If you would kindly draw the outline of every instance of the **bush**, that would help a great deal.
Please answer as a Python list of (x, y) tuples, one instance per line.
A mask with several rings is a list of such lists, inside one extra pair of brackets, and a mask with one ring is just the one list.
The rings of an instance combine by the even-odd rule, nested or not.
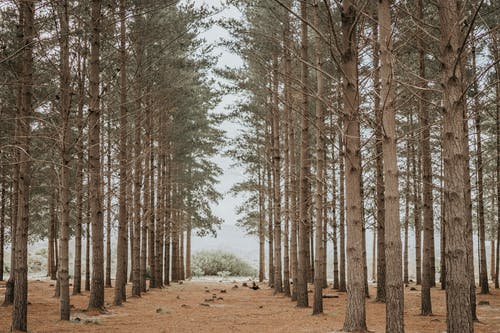
[(256, 276), (256, 269), (240, 258), (231, 253), (218, 250), (216, 251), (201, 251), (193, 255), (192, 262), (192, 270), (195, 276)]

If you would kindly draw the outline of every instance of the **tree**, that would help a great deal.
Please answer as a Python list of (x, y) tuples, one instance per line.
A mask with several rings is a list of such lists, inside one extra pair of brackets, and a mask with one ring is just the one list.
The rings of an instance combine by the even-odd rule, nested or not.
[(91, 4), (91, 31), (90, 42), (89, 93), (90, 99), (88, 120), (89, 122), (89, 171), (90, 177), (89, 190), (90, 196), (89, 200), (92, 231), (92, 271), (91, 292), (89, 302), (89, 308), (104, 309), (104, 283), (103, 222), (102, 201), (100, 187), (100, 119), (100, 101), (99, 90), (100, 80), (99, 76), (100, 60), (100, 43), (101, 21), (102, 16), (101, 11), (101, 2), (97, 0), (93, 0)]
[(22, 62), (20, 77), (21, 92), (19, 116), (16, 120), (17, 122), (17, 140), (20, 150), (18, 157), (19, 168), (18, 193), (18, 206), (15, 241), (16, 245), (14, 254), (15, 258), (14, 279), (15, 282), (14, 289), (12, 324), (12, 330), (27, 331), (27, 316), (28, 280), (27, 253), (30, 204), (31, 166), (30, 145), (31, 119), (33, 110), (32, 101), (33, 71), (33, 40), (35, 35), (34, 26), (35, 7), (33, 2), (25, 0), (20, 2), (20, 14), (22, 18), (23, 45)]
[(346, 313), (344, 324), (344, 330), (349, 332), (366, 330), (365, 292), (362, 255), (363, 249), (358, 240), (362, 239), (363, 225), (361, 207), (361, 183), (360, 127), (359, 118), (359, 98), (357, 70), (357, 53), (356, 20), (358, 14), (355, 3), (349, 0), (342, 3), (342, 62), (344, 111), (343, 116), (345, 132), (345, 170), (347, 218), (347, 260), (349, 264), (347, 268), (347, 289), (348, 293)]
[(443, 102), (443, 144), (445, 199), (445, 218), (447, 236), (446, 251), (446, 261), (447, 273), (446, 277), (447, 311), (447, 327), (449, 332), (473, 332), (474, 330), (470, 308), (470, 294), (464, 291), (469, 290), (469, 282), (467, 266), (467, 254), (462, 250), (466, 248), (467, 221), (465, 216), (464, 185), (464, 166), (463, 119), (465, 104), (463, 91), (465, 79), (463, 72), (464, 58), (462, 46), (465, 36), (460, 26), (455, 23), (463, 19), (463, 8), (459, 1), (450, 1), (440, 0), (439, 5), (439, 20), (441, 32), (440, 44), (442, 68)]
[(402, 275), (402, 259), (399, 202), (398, 174), (396, 145), (395, 94), (395, 87), (393, 79), (393, 62), (392, 21), (390, 12), (391, 2), (387, 0), (383, 0), (378, 2), (379, 42), (381, 51), (381, 63), (380, 67), (381, 81), (381, 101), (383, 116), (383, 128), (384, 132), (383, 149), (385, 190), (384, 194), (385, 200), (385, 227), (384, 231), (386, 266), (386, 332), (404, 332), (403, 310), (404, 306), (404, 299)]

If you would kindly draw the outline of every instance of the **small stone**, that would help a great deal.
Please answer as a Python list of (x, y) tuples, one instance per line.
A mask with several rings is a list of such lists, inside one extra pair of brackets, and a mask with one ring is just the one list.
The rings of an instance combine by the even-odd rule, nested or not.
[(210, 305), (206, 303), (200, 303), (201, 306), (210, 307)]
[(243, 282), (242, 285), (244, 287), (248, 287), (248, 284), (245, 282)]
[(225, 300), (221, 297), (217, 298), (217, 300), (221, 301)]
[(321, 297), (323, 298), (339, 298), (339, 297), (338, 295), (326, 294)]
[(227, 293), (226, 289), (222, 289), (221, 288), (220, 293)]

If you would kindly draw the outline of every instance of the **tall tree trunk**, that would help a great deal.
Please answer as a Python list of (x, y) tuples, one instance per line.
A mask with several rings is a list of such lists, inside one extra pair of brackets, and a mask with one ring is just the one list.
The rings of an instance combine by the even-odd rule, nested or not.
[(127, 133), (128, 125), (127, 102), (127, 76), (126, 27), (126, 13), (125, 0), (120, 0), (119, 5), (120, 33), (120, 46), (119, 50), (120, 72), (119, 83), (120, 105), (120, 121), (119, 166), (119, 183), (118, 214), (117, 260), (116, 277), (114, 293), (114, 305), (121, 305), (126, 299), (127, 268), (128, 244), (128, 225), (127, 202), (127, 189), (128, 175), (127, 164), (128, 160), (127, 155)]
[[(291, 213), (290, 248), (290, 256), (291, 272), (293, 284), (291, 299), (293, 301), (297, 301), (298, 264), (298, 246), (297, 242), (298, 238), (298, 232), (299, 210), (297, 206), (298, 202), (299, 180), (297, 169), (299, 166), (297, 162), (296, 131), (296, 118), (292, 108), (291, 107), (288, 113), (289, 121), (290, 165), (290, 209)], [(289, 102), (292, 102), (291, 97)]]
[(348, 230), (347, 237), (347, 260), (349, 264), (347, 268), (347, 306), (343, 330), (349, 332), (366, 330), (366, 319), (363, 257), (363, 248), (359, 241), (363, 238), (362, 201), (360, 196), (361, 190), (360, 178), (361, 170), (359, 100), (357, 62), (357, 39), (356, 26), (357, 10), (353, 1), (345, 0), (342, 4), (342, 70), (344, 75), (343, 80), (344, 112), (343, 116), (345, 125), (345, 157), (346, 163), (345, 168), (346, 186), (347, 226)]
[(259, 164), (258, 174), (259, 208), (259, 224), (258, 228), (259, 240), (259, 282), (263, 282), (265, 278), (265, 225), (264, 227), (265, 221), (265, 211), (264, 202), (265, 198), (264, 189), (264, 178), (262, 170)]
[(86, 240), (86, 248), (85, 269), (85, 291), (90, 291), (90, 236), (91, 230), (90, 207), (90, 192), (89, 188), (90, 180), (90, 174), (91, 173), (87, 172), (87, 196), (86, 219), (86, 226), (85, 230), (86, 234), (85, 236)]
[(404, 253), (403, 258), (404, 262), (403, 267), (403, 281), (405, 284), (409, 284), (409, 230), (410, 208), (410, 190), (411, 186), (410, 179), (410, 170), (411, 166), (410, 157), (410, 142), (409, 138), (406, 143), (406, 153), (405, 188), (405, 206), (404, 229)]
[(271, 157), (272, 137), (270, 128), (272, 125), (272, 113), (268, 110), (266, 114), (265, 129), (265, 141), (266, 161), (265, 166), (267, 182), (266, 192), (267, 200), (267, 208), (268, 222), (267, 226), (268, 232), (268, 272), (269, 278), (268, 285), (273, 288), (274, 285), (274, 257), (273, 253), (274, 251), (274, 247), (273, 220), (272, 199), (273, 195), (272, 178), (272, 166)]
[(347, 292), (346, 279), (346, 263), (345, 240), (345, 136), (343, 130), (343, 120), (339, 118), (339, 249), (340, 253), (339, 270), (339, 287), (338, 291), (343, 292)]
[(377, 21), (373, 21), (372, 26), (373, 59), (374, 103), (376, 122), (376, 141), (375, 145), (376, 163), (376, 203), (377, 211), (376, 215), (377, 227), (377, 277), (376, 302), (385, 302), (386, 298), (386, 274), (385, 251), (385, 202), (384, 193), (385, 189), (383, 167), (383, 127), (383, 111), (380, 105), (380, 71), (379, 67), (380, 59), (380, 46), (378, 40), (378, 11), (375, 10)]
[[(415, 146), (416, 138), (414, 134), (412, 134), (411, 137), (412, 142), (410, 150), (411, 154), (412, 167), (413, 191), (413, 212), (414, 218), (415, 240), (415, 248), (416, 270), (416, 284), (419, 285), (422, 283), (422, 276), (421, 272), (422, 264), (422, 248), (421, 250), (422, 242), (421, 207), (420, 197), (419, 172), (419, 165), (417, 155), (418, 155), (417, 150)], [(413, 118), (413, 113), (410, 109), (409, 121), (411, 130), (414, 131), (415, 128)]]
[(381, 103), (383, 111), (383, 124), (384, 134), (383, 147), (385, 194), (385, 237), (386, 243), (385, 250), (387, 270), (386, 275), (386, 332), (404, 332), (404, 293), (402, 275), (402, 253), (399, 205), (400, 200), (398, 182), (397, 150), (396, 135), (395, 89), (393, 61), (392, 22), (390, 10), (391, 0), (380, 0), (378, 4), (379, 40), (381, 51)]
[(439, 0), (439, 11), (441, 34), (441, 49), (443, 100), (443, 145), (445, 192), (446, 226), (447, 237), (446, 252), (447, 281), (446, 279), (447, 327), (448, 332), (473, 332), (474, 328), (470, 308), (470, 294), (466, 292), (470, 287), (469, 273), (467, 269), (467, 255), (465, 250), (467, 246), (467, 219), (465, 215), (466, 205), (464, 198), (464, 174), (465, 168), (463, 119), (465, 106), (464, 93), (464, 86), (462, 45), (464, 37), (460, 26), (455, 23), (463, 19), (459, 1), (453, 1)]
[(60, 320), (70, 320), (69, 267), (69, 242), (70, 204), (71, 200), (70, 191), (70, 165), (72, 158), (70, 150), (72, 145), (71, 140), (71, 94), (70, 88), (71, 82), (69, 44), (69, 25), (68, 0), (60, 0), (57, 8), (60, 27), (59, 45), (60, 47), (60, 116), (62, 137), (61, 138), (61, 157), (62, 161), (60, 173), (61, 185), (59, 192), (61, 210), (59, 238), (59, 247), (58, 276), (60, 287)]
[[(308, 250), (309, 243), (308, 238), (308, 227), (311, 222), (309, 218), (310, 196), (310, 157), (309, 146), (310, 146), (308, 113), (309, 109), (308, 93), (307, 89), (308, 85), (308, 68), (306, 64), (308, 57), (308, 26), (306, 22), (302, 20), (301, 27), (301, 57), (303, 61), (301, 65), (301, 81), (302, 89), (301, 126), (300, 165), (299, 188), (299, 209), (298, 232), (298, 265), (296, 290), (297, 296), (297, 307), (308, 307), (308, 291), (307, 287), (308, 275), (308, 263), (309, 259)], [(300, 0), (300, 13), (302, 18), (307, 21), (307, 0)]]
[(75, 189), (76, 195), (76, 210), (75, 237), (74, 275), (73, 286), (73, 295), (77, 295), (81, 293), (82, 263), (82, 239), (83, 217), (83, 173), (84, 157), (83, 134), (84, 125), (83, 110), (85, 102), (85, 84), (86, 62), (87, 47), (86, 41), (79, 41), (84, 43), (83, 48), (83, 52), (78, 52), (78, 70), (77, 74), (78, 88), (78, 104), (77, 119), (78, 135), (76, 145), (77, 154), (76, 177), (76, 185)]
[(186, 248), (185, 255), (185, 279), (190, 279), (192, 278), (191, 257), (191, 244), (192, 224), (191, 217), (188, 217), (186, 225), (186, 235), (185, 250)]
[[(140, 256), (141, 246), (141, 222), (142, 218), (141, 213), (142, 172), (142, 151), (141, 142), (142, 132), (141, 128), (142, 122), (142, 115), (141, 117), (142, 109), (140, 96), (137, 100), (135, 120), (134, 126), (135, 130), (134, 157), (135, 161), (134, 172), (134, 212), (132, 252), (133, 261), (132, 270), (132, 296), (141, 296), (141, 276), (140, 272), (141, 260)], [(138, 92), (139, 96), (141, 93), (139, 90)], [(141, 72), (139, 68), (137, 72)]]
[(107, 131), (107, 160), (106, 181), (107, 185), (106, 206), (106, 260), (105, 283), (105, 288), (112, 288), (111, 279), (111, 262), (112, 264), (111, 255), (111, 218), (112, 190), (112, 186), (111, 182), (112, 178), (112, 171), (111, 152), (112, 148), (111, 139), (111, 108), (108, 108)]
[(100, 309), (104, 308), (104, 271), (103, 248), (103, 236), (102, 201), (100, 187), (100, 180), (101, 176), (100, 169), (100, 103), (99, 88), (100, 80), (99, 76), (100, 68), (100, 51), (101, 13), (101, 2), (97, 0), (92, 0), (91, 7), (91, 42), (89, 84), (90, 101), (89, 108), (89, 162), (90, 184), (89, 182), (91, 220), (92, 230), (92, 273), (91, 290), (89, 302), (89, 309), (95, 308)]
[(336, 166), (335, 141), (336, 134), (334, 128), (333, 112), (330, 119), (331, 132), (331, 157), (332, 179), (332, 205), (331, 203), (332, 211), (332, 232), (333, 254), (333, 289), (339, 290), (339, 270), (338, 251), (337, 220), (337, 189)]
[(473, 37), (471, 54), (472, 62), (472, 72), (474, 99), (473, 106), (476, 140), (476, 161), (477, 183), (477, 206), (478, 228), (479, 237), (480, 259), (480, 272), (479, 277), (481, 289), (481, 294), (488, 294), (489, 292), (486, 253), (486, 246), (484, 206), (483, 166), (481, 134), (482, 129), (481, 124), (481, 120), (479, 100), (478, 79), (476, 76), (476, 51), (474, 38)]
[[(434, 284), (435, 276), (432, 269), (432, 263), (434, 256), (434, 252), (433, 244), (434, 240), (432, 182), (432, 166), (430, 144), (430, 133), (428, 108), (425, 104), (425, 97), (424, 90), (427, 84), (425, 80), (425, 56), (423, 42), (423, 34), (420, 34), (418, 41), (419, 53), (419, 84), (418, 96), (419, 122), (422, 129), (420, 136), (420, 146), (422, 169), (423, 197), (423, 218), (424, 238), (423, 242), (424, 246), (423, 257), (421, 298), (421, 315), (431, 315), (432, 311), (431, 294), (430, 289)], [(420, 19), (423, 19), (423, 5), (422, 0), (418, 0), (418, 14)]]
[[(316, 171), (315, 186), (316, 190), (315, 203), (316, 218), (315, 223), (315, 241), (314, 282), (314, 292), (313, 315), (323, 313), (323, 301), (322, 294), (324, 282), (323, 278), (323, 270), (326, 263), (323, 257), (324, 244), (323, 239), (323, 221), (325, 217), (323, 214), (324, 180), (324, 142), (325, 138), (324, 107), (322, 100), (324, 93), (324, 85), (323, 76), (320, 70), (322, 67), (322, 58), (321, 41), (320, 36), (316, 33), (315, 44), (315, 64), (317, 68), (316, 72), (317, 86), (317, 97), (315, 102), (316, 114), (315, 122), (316, 136)], [(313, 19), (315, 26), (319, 26), (320, 20), (320, 13), (319, 2), (315, 0), (314, 7), (314, 12)]]
[(273, 101), (272, 128), (271, 132), (273, 137), (272, 156), (273, 178), (273, 217), (274, 223), (273, 227), (274, 237), (274, 287), (275, 293), (279, 293), (283, 292), (282, 270), (281, 239), (282, 230), (281, 225), (281, 171), (280, 136), (280, 121), (279, 98), (278, 91), (279, 87), (278, 68), (278, 55), (276, 54), (273, 58)]
[(284, 155), (285, 159), (284, 166), (284, 188), (285, 212), (283, 241), (284, 249), (283, 274), (284, 272), (283, 286), (285, 296), (291, 296), (290, 283), (290, 248), (289, 244), (290, 226), (293, 212), (290, 211), (291, 187), (291, 168), (290, 163), (292, 151), (290, 149), (292, 109), (291, 102), (292, 104), (290, 81), (292, 66), (290, 51), (291, 47), (290, 15), (286, 11), (283, 32), (283, 51), (284, 73), (283, 80), (284, 88), (283, 92), (284, 98), (284, 110), (285, 118), (284, 123), (285, 127), (284, 134)]
[(443, 165), (444, 163), (442, 155), (442, 150), (441, 148), (440, 165), (440, 209), (441, 213), (440, 220), (440, 253), (441, 259), (440, 266), (441, 270), (440, 279), (441, 289), (444, 290), (446, 289), (446, 262), (445, 258), (446, 240), (446, 224), (445, 220), (446, 218), (445, 214), (444, 197), (444, 174)]
[(27, 331), (27, 314), (28, 282), (27, 275), (28, 271), (27, 262), (27, 252), (29, 217), (29, 203), (30, 197), (31, 175), (30, 140), (31, 130), (31, 118), (33, 110), (32, 103), (33, 69), (33, 40), (35, 36), (34, 25), (34, 15), (35, 9), (34, 2), (26, 0), (22, 0), (20, 8), (20, 13), (23, 17), (23, 46), (21, 74), (21, 89), (22, 93), (21, 102), (21, 107), (18, 120), (18, 136), (17, 140), (20, 149), (19, 156), (18, 212), (16, 229), (15, 268), (13, 271), (15, 284), (14, 287), (14, 294), (12, 322), (11, 330)]

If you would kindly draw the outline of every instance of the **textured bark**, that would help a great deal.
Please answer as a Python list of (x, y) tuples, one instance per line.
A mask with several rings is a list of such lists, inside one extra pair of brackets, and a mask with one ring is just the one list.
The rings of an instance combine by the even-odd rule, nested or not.
[(335, 141), (336, 134), (334, 130), (333, 114), (332, 112), (331, 119), (331, 142), (332, 146), (331, 151), (332, 185), (331, 194), (332, 192), (332, 223), (333, 257), (333, 289), (339, 290), (339, 274), (338, 245), (337, 226), (338, 228), (337, 219), (337, 187), (336, 168), (337, 160), (336, 162), (335, 145), (336, 139)]
[(291, 47), (290, 28), (290, 15), (286, 11), (283, 32), (283, 52), (284, 74), (283, 78), (284, 112), (285, 117), (284, 124), (285, 128), (284, 133), (284, 155), (285, 159), (284, 164), (284, 201), (285, 207), (284, 211), (285, 217), (284, 216), (283, 253), (283, 289), (285, 296), (291, 296), (290, 281), (290, 248), (289, 244), (290, 230), (290, 223), (293, 223), (292, 215), (295, 213), (290, 211), (291, 201), (291, 165), (290, 160), (293, 153), (290, 148), (291, 132), (292, 109), (291, 105), (292, 101), (291, 94), (290, 79), (292, 71), (292, 65), (290, 51)]
[(447, 278), (446, 282), (447, 332), (474, 332), (472, 316), (470, 309), (470, 284), (469, 273), (467, 269), (467, 219), (465, 215), (466, 205), (464, 198), (464, 173), (465, 169), (463, 117), (465, 108), (464, 89), (463, 56), (461, 47), (464, 37), (460, 26), (456, 24), (463, 18), (462, 8), (459, 1), (441, 0), (439, 4), (439, 13), (441, 33), (441, 48), (443, 100), (443, 151), (444, 165), (446, 230), (447, 234), (446, 255)]
[[(90, 195), (89, 186), (87, 186), (87, 196), (86, 219), (86, 226), (85, 230), (86, 234), (85, 236), (86, 242), (86, 248), (85, 269), (85, 291), (90, 291), (90, 235), (91, 231), (90, 208)], [(90, 173), (87, 173), (87, 185), (90, 181)]]
[[(142, 236), (141, 249), (141, 265), (140, 269), (141, 277), (141, 292), (147, 292), (147, 266), (151, 267), (152, 260), (151, 259), (153, 254), (151, 250), (151, 240), (154, 234), (152, 236), (150, 231), (151, 225), (151, 210), (152, 206), (150, 197), (151, 193), (151, 181), (155, 181), (151, 176), (151, 172), (154, 171), (151, 164), (154, 161), (151, 161), (151, 133), (152, 119), (150, 98), (148, 98), (146, 102), (145, 111), (146, 117), (145, 122), (144, 153), (144, 160), (145, 164), (144, 171), (144, 185), (143, 210)], [(146, 95), (150, 95), (150, 91), (146, 91)], [(154, 284), (150, 278), (150, 284)]]
[(282, 232), (281, 223), (281, 167), (280, 140), (280, 121), (279, 96), (278, 59), (278, 55), (273, 55), (273, 100), (272, 127), (271, 131), (273, 139), (272, 142), (272, 158), (273, 180), (273, 209), (274, 257), (274, 289), (275, 293), (279, 293), (283, 292), (282, 262), (281, 236)]
[[(315, 189), (316, 193), (315, 200), (316, 219), (315, 222), (315, 240), (314, 282), (314, 292), (313, 315), (323, 313), (323, 303), (322, 292), (324, 283), (323, 270), (326, 263), (323, 257), (324, 246), (323, 237), (323, 219), (325, 218), (323, 214), (324, 180), (324, 142), (325, 138), (324, 107), (322, 100), (324, 93), (324, 83), (323, 76), (319, 69), (322, 67), (322, 58), (321, 41), (320, 37), (316, 33), (315, 44), (315, 64), (318, 69), (316, 71), (317, 88), (315, 105), (316, 111), (315, 127), (316, 133), (316, 166)], [(315, 26), (318, 26), (320, 21), (319, 3), (317, 0), (314, 5), (314, 14), (313, 19)]]
[(485, 216), (484, 209), (484, 187), (483, 183), (484, 178), (483, 171), (482, 143), (481, 134), (482, 131), (481, 116), (479, 101), (478, 81), (476, 78), (476, 50), (473, 39), (471, 52), (472, 64), (473, 90), (474, 94), (473, 108), (476, 139), (476, 162), (477, 184), (477, 206), (478, 228), (479, 237), (480, 259), (480, 271), (479, 278), (481, 290), (481, 294), (488, 294), (489, 292), (486, 253)]
[[(137, 101), (134, 127), (135, 131), (134, 154), (135, 165), (134, 166), (134, 211), (133, 230), (132, 253), (133, 260), (132, 263), (132, 296), (141, 296), (141, 277), (140, 270), (141, 260), (140, 256), (141, 244), (141, 221), (142, 223), (141, 206), (142, 180), (142, 150), (141, 143), (142, 131), (141, 100), (139, 97)], [(139, 90), (138, 95), (142, 94)], [(141, 72), (139, 68), (137, 72)]]
[[(411, 154), (412, 174), (413, 184), (413, 199), (412, 197), (413, 205), (414, 224), (415, 234), (415, 250), (416, 272), (416, 284), (419, 285), (422, 283), (422, 276), (421, 272), (422, 262), (422, 251), (421, 247), (422, 243), (421, 206), (420, 195), (419, 174), (419, 165), (417, 155), (417, 151), (415, 144), (416, 139), (414, 134), (412, 134), (412, 142), (410, 150)], [(410, 109), (410, 128), (415, 128), (414, 124), (413, 115), (412, 111)]]
[(273, 204), (272, 199), (273, 195), (272, 178), (272, 168), (270, 159), (271, 155), (272, 140), (271, 131), (270, 129), (272, 120), (271, 116), (271, 112), (267, 111), (266, 115), (265, 126), (265, 143), (266, 159), (265, 168), (267, 185), (266, 187), (267, 209), (267, 215), (268, 221), (267, 225), (268, 245), (268, 272), (269, 278), (268, 285), (273, 288), (274, 284), (274, 257), (273, 253), (274, 251), (274, 247), (273, 218)]
[(58, 18), (60, 26), (59, 44), (60, 48), (60, 113), (61, 131), (62, 135), (60, 145), (61, 161), (60, 180), (59, 201), (61, 212), (60, 218), (59, 241), (58, 275), (60, 291), (60, 320), (70, 320), (69, 267), (69, 242), (70, 204), (71, 200), (70, 191), (70, 165), (72, 158), (70, 150), (72, 145), (70, 120), (71, 114), (71, 93), (70, 88), (71, 80), (69, 50), (69, 25), (68, 0), (60, 0), (57, 5)]
[(383, 127), (384, 131), (383, 150), (385, 190), (384, 194), (385, 200), (385, 243), (386, 266), (386, 332), (404, 332), (404, 295), (402, 275), (402, 253), (399, 206), (400, 194), (399, 196), (398, 177), (396, 131), (395, 89), (393, 61), (392, 22), (390, 10), (391, 0), (379, 0), (378, 5), (379, 41), (381, 52), (381, 64), (380, 68), (381, 78), (381, 103), (383, 111)]
[[(469, 278), (470, 288), (470, 293), (469, 291), (472, 318), (475, 322), (477, 320), (476, 307), (475, 277), (474, 266), (474, 255), (473, 232), (473, 226), (471, 188), (470, 152), (469, 141), (469, 117), (466, 106), (463, 109), (463, 136), (462, 138), (465, 152), (464, 155), (464, 172), (465, 176), (464, 178), (465, 184), (464, 188), (465, 204), (465, 216), (467, 223), (467, 231), (466, 235), (467, 241), (466, 245), (467, 265), (467, 270)], [(445, 209), (445, 230), (449, 222), (447, 214)], [(446, 209), (446, 200), (444, 203)], [(443, 164), (444, 162), (444, 156), (443, 158)]]
[(376, 128), (375, 132), (376, 136), (375, 150), (376, 158), (376, 204), (377, 210), (376, 214), (377, 228), (377, 282), (376, 301), (381, 302), (385, 302), (386, 296), (385, 278), (386, 274), (385, 251), (385, 202), (384, 191), (383, 154), (383, 130), (382, 126), (383, 118), (383, 111), (380, 106), (380, 70), (379, 66), (380, 60), (380, 46), (378, 40), (378, 12), (376, 11), (377, 21), (373, 21), (372, 25), (373, 37), (372, 35), (373, 51), (373, 58), (374, 104), (376, 123)]
[(290, 255), (291, 273), (293, 284), (291, 299), (293, 301), (297, 301), (297, 290), (298, 268), (298, 252), (297, 254), (298, 246), (297, 241), (298, 231), (299, 211), (297, 206), (298, 202), (299, 179), (297, 170), (298, 166), (297, 159), (296, 134), (296, 122), (297, 118), (292, 110), (288, 113), (290, 130), (289, 132), (290, 154), (290, 209), (291, 213), (290, 248)]
[(346, 263), (345, 240), (345, 141), (343, 131), (344, 126), (342, 125), (343, 120), (339, 118), (339, 189), (339, 250), (340, 254), (339, 267), (339, 292), (347, 292), (346, 281)]
[[(171, 217), (165, 210), (165, 196), (166, 196), (164, 184), (168, 180), (165, 178), (166, 174), (165, 169), (166, 168), (165, 164), (166, 158), (165, 153), (164, 140), (160, 140), (160, 145), (158, 153), (158, 171), (156, 207), (156, 224), (155, 247), (156, 256), (155, 271), (155, 287), (160, 289), (163, 285), (163, 243), (164, 231), (163, 227), (165, 217), (170, 221), (166, 222), (170, 224)], [(160, 129), (164, 129), (163, 124), (165, 123), (160, 123)], [(166, 235), (169, 238), (168, 232)]]
[(258, 171), (259, 203), (259, 223), (258, 227), (259, 243), (259, 282), (263, 282), (265, 278), (265, 226), (264, 228), (265, 220), (265, 211), (264, 202), (265, 198), (264, 189), (264, 185), (263, 172), (260, 166)]
[(107, 156), (106, 173), (106, 183), (107, 187), (106, 196), (106, 255), (105, 288), (112, 288), (111, 279), (111, 236), (111, 219), (112, 190), (111, 180), (112, 178), (112, 171), (111, 152), (112, 148), (111, 139), (111, 108), (108, 108), (107, 131), (107, 136), (106, 134), (107, 141), (106, 146), (107, 150), (106, 152)]
[(78, 139), (76, 143), (77, 156), (76, 167), (76, 184), (75, 188), (76, 196), (76, 210), (75, 237), (74, 275), (73, 286), (73, 295), (77, 295), (81, 293), (82, 263), (82, 238), (83, 216), (83, 172), (84, 158), (83, 135), (84, 121), (83, 114), (83, 110), (85, 102), (85, 84), (86, 62), (87, 50), (86, 43), (84, 40), (83, 51), (78, 53), (78, 70), (77, 74), (78, 90), (78, 98), (77, 125), (78, 129), (77, 131)]
[(126, 34), (126, 15), (125, 0), (120, 0), (119, 5), (120, 33), (120, 46), (119, 50), (120, 54), (119, 60), (120, 64), (119, 91), (120, 95), (120, 123), (119, 164), (119, 182), (118, 213), (118, 229), (117, 252), (117, 260), (116, 277), (114, 293), (114, 305), (121, 305), (126, 299), (127, 268), (128, 244), (127, 238), (128, 234), (127, 195), (128, 170), (127, 169), (127, 139), (128, 117), (126, 103), (127, 105), (127, 71)]
[(446, 224), (445, 220), (446, 218), (445, 214), (444, 195), (444, 189), (443, 158), (441, 152), (440, 161), (440, 208), (441, 212), (440, 221), (440, 247), (441, 259), (440, 266), (441, 270), (440, 279), (441, 289), (444, 290), (446, 289), (446, 262), (445, 258), (446, 240)]
[(347, 301), (344, 330), (349, 332), (366, 330), (365, 288), (363, 269), (363, 247), (360, 241), (363, 237), (362, 202), (360, 195), (361, 191), (360, 177), (361, 169), (359, 101), (357, 66), (357, 50), (356, 21), (357, 13), (355, 4), (349, 0), (345, 0), (342, 5), (342, 69), (344, 74), (343, 81), (345, 144), (346, 163), (345, 168), (346, 186), (347, 226), (348, 230), (347, 237), (347, 260), (349, 264), (347, 268)]
[[(309, 125), (308, 112), (309, 106), (307, 86), (308, 86), (308, 68), (305, 62), (308, 58), (308, 25), (304, 20), (301, 25), (301, 58), (305, 60), (301, 65), (302, 104), (301, 108), (300, 127), (301, 131), (300, 148), (299, 202), (298, 239), (298, 264), (296, 290), (298, 307), (308, 307), (308, 292), (307, 287), (308, 273), (308, 262), (310, 259), (308, 253), (308, 248), (309, 244), (308, 237), (308, 227), (310, 224), (309, 214), (310, 200), (310, 178)], [(307, 0), (300, 0), (300, 14), (303, 19), (307, 21)]]
[(33, 110), (32, 101), (33, 71), (33, 40), (35, 36), (34, 25), (34, 15), (35, 9), (34, 2), (26, 0), (22, 0), (20, 8), (20, 13), (23, 17), (23, 42), (22, 63), (20, 76), (21, 84), (21, 107), (17, 121), (18, 131), (18, 136), (17, 141), (20, 149), (19, 156), (18, 211), (17, 216), (16, 235), (15, 239), (16, 247), (14, 252), (16, 265), (13, 271), (15, 284), (14, 287), (14, 293), (12, 321), (12, 330), (27, 331), (27, 311), (28, 285), (27, 248), (28, 242), (29, 208), (31, 177), (30, 139), (31, 129), (31, 118)]
[[(430, 289), (434, 284), (435, 276), (432, 270), (432, 261), (434, 260), (433, 245), (434, 240), (432, 182), (432, 166), (430, 146), (430, 129), (428, 108), (425, 104), (425, 97), (424, 90), (427, 84), (425, 80), (425, 56), (422, 38), (424, 38), (423, 33), (421, 33), (418, 40), (419, 54), (419, 75), (420, 79), (418, 83), (420, 88), (418, 92), (418, 104), (419, 122), (422, 129), (420, 137), (420, 146), (422, 169), (423, 197), (423, 227), (424, 231), (423, 236), (423, 253), (421, 301), (421, 315), (432, 315), (431, 293)], [(418, 0), (418, 18), (423, 20), (423, 5), (422, 0)]]
[(90, 199), (89, 197), (92, 231), (92, 277), (89, 304), (89, 309), (95, 308), (100, 309), (104, 308), (104, 282), (103, 235), (102, 202), (100, 186), (100, 180), (101, 176), (100, 169), (100, 100), (99, 91), (100, 51), (101, 13), (101, 2), (97, 0), (92, 0), (91, 7), (91, 44), (89, 76), (89, 91), (90, 95), (89, 114), (89, 167), (90, 181), (89, 185)]

